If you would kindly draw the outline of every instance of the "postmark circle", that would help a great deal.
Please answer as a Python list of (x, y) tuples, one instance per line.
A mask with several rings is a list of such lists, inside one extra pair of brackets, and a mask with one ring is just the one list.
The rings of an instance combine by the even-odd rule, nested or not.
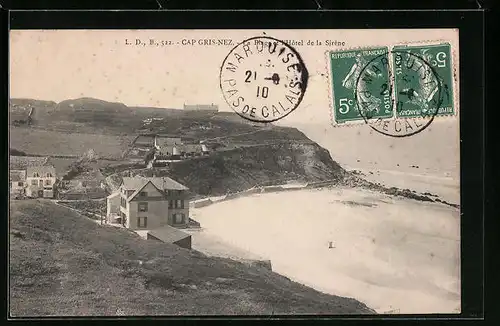
[[(437, 114), (443, 100), (443, 94), (442, 89), (443, 81), (424, 55), (418, 55), (409, 51), (399, 50), (391, 50), (394, 60), (394, 67), (391, 69), (387, 53), (379, 55), (363, 65), (357, 78), (355, 92), (356, 106), (360, 115), (372, 129), (384, 135), (395, 137), (406, 137), (414, 135), (426, 129), (433, 121)], [(384, 110), (392, 116), (392, 118), (380, 118), (380, 110)], [(404, 117), (408, 115), (413, 117)]]
[(274, 38), (263, 36), (249, 38), (236, 45), (228, 54), (222, 64), (220, 71), (220, 88), (227, 104), (241, 117), (256, 122), (272, 122), (283, 118), (295, 110), (301, 102), (307, 88), (308, 72), (302, 58), (294, 48), (284, 42)]

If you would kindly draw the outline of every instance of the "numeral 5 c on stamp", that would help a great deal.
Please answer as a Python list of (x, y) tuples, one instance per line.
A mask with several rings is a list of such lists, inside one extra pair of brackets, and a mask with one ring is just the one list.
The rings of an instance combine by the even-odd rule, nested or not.
[(420, 132), (428, 126), (436, 116), (454, 115), (456, 110), (454, 106), (453, 64), (450, 44), (446, 43), (426, 45), (379, 47), (328, 52), (331, 76), (331, 84), (332, 114), (336, 125), (360, 120), (365, 122), (378, 131), (389, 136), (404, 137)]

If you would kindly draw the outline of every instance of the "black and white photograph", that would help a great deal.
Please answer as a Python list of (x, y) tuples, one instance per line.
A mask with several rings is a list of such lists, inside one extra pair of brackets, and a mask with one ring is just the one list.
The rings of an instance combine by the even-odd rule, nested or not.
[(460, 314), (461, 307), (459, 30), (455, 29), (274, 29), (10, 30), (9, 35), (9, 251), (8, 255), (9, 313), (11, 317), (142, 316)]

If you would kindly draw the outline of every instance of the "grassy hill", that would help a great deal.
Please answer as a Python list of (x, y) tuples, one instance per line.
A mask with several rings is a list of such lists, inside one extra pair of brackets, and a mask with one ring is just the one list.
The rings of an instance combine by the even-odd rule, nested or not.
[(10, 312), (12, 316), (87, 315), (203, 315), (226, 314), (326, 314), (375, 313), (357, 300), (323, 294), (312, 289), (291, 281), (262, 267), (252, 266), (221, 258), (209, 258), (200, 253), (168, 244), (144, 240), (128, 230), (98, 225), (74, 212), (46, 201), (11, 201), (10, 232)]
[(169, 176), (189, 187), (192, 192), (197, 194), (217, 196), (232, 192), (242, 191), (256, 186), (282, 184), (289, 180), (308, 182), (331, 180), (344, 181), (347, 172), (332, 160), (328, 152), (315, 144), (300, 144), (284, 143), (272, 145), (245, 147), (218, 153), (208, 157), (174, 163), (169, 169), (150, 169), (142, 171), (144, 175)]
[[(68, 131), (75, 132), (112, 134), (121, 133), (158, 133), (181, 134), (185, 136), (210, 137), (224, 136), (230, 133), (243, 133), (261, 129), (264, 125), (251, 122), (243, 119), (231, 112), (207, 113), (186, 111), (168, 108), (140, 107), (129, 107), (121, 103), (109, 102), (92, 98), (81, 98), (63, 101), (59, 103), (26, 99), (11, 99), (9, 110), (11, 114), (17, 113), (23, 115), (33, 106), (32, 127), (48, 130)], [(273, 129), (280, 130), (283, 128), (272, 126)], [(153, 119), (148, 123), (144, 123), (148, 119)]]
[[(148, 172), (160, 175), (167, 175), (188, 185), (194, 193), (202, 195), (218, 195), (223, 193), (243, 190), (257, 185), (268, 184), (290, 180), (317, 181), (341, 178), (343, 171), (325, 150), (309, 139), (301, 132), (294, 128), (275, 126), (271, 124), (256, 124), (241, 118), (232, 112), (208, 113), (158, 108), (128, 107), (121, 103), (113, 103), (91, 98), (81, 98), (54, 103), (23, 100), (16, 104), (17, 108), (22, 105), (35, 108), (30, 125), (25, 125), (20, 127), (10, 126), (10, 147), (31, 155), (70, 155), (79, 156), (92, 148), (101, 158), (126, 161), (128, 152), (135, 136), (139, 134), (170, 134), (203, 141), (209, 146), (220, 150), (205, 158), (195, 159), (176, 163), (169, 169)], [(119, 171), (111, 167), (104, 173), (108, 175)], [(16, 103), (14, 98), (11, 103)]]

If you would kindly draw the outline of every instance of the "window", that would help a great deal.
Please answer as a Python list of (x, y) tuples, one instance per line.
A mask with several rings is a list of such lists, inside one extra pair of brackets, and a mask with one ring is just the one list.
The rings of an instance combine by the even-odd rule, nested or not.
[(148, 193), (146, 192), (140, 192), (139, 196), (144, 197), (146, 197)]
[(51, 173), (47, 173), (46, 176), (48, 177), (52, 177), (52, 174)]
[(184, 208), (184, 207), (183, 203), (184, 204), (183, 200), (176, 200), (175, 204), (175, 208)]
[(122, 197), (121, 198), (121, 206), (125, 208), (126, 206), (126, 199)]
[(36, 179), (35, 179), (31, 181), (31, 185), (34, 186), (36, 186), (38, 183)]
[(33, 172), (33, 177), (37, 178), (38, 176), (39, 178), (39, 175), (36, 171), (34, 174)]
[(178, 213), (174, 214), (174, 223), (177, 224), (182, 224), (184, 223), (185, 215), (182, 213)]
[(169, 208), (173, 208), (173, 200), (169, 200)]
[(23, 182), (18, 182), (18, 186), (21, 187), (23, 186)]
[(170, 196), (170, 191), (169, 190), (165, 190), (165, 192), (166, 196)]
[(148, 203), (146, 202), (142, 202), (138, 204), (138, 211), (141, 212), (147, 212), (148, 210)]
[(51, 180), (45, 180), (45, 185), (51, 185)]
[(43, 187), (43, 181), (41, 178), (39, 181), (39, 186), (42, 187)]
[(140, 228), (146, 228), (147, 226), (147, 217), (138, 217), (137, 220), (137, 226)]

